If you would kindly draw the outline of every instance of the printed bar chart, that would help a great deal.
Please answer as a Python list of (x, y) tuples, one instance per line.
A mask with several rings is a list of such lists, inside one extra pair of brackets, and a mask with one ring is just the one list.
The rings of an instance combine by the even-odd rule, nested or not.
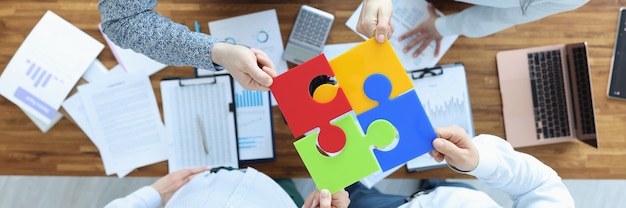
[(262, 106), (263, 104), (263, 97), (264, 93), (260, 91), (256, 91), (244, 90), (239, 93), (235, 93), (235, 103), (237, 108), (244, 107), (251, 107)]

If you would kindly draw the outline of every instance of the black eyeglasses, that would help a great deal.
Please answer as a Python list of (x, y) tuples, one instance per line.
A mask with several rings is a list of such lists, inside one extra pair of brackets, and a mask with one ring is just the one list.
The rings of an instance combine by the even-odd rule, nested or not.
[(411, 71), (411, 75), (412, 79), (419, 79), (423, 78), (428, 75), (429, 76), (435, 76), (442, 75), (443, 73), (443, 68), (439, 67), (436, 67), (432, 68), (427, 68)]

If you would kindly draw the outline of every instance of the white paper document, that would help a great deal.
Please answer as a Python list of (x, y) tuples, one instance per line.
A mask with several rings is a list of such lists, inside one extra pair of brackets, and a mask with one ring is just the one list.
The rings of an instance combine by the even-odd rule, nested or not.
[(107, 44), (111, 50), (119, 65), (124, 68), (126, 72), (131, 73), (137, 71), (144, 71), (146, 74), (151, 75), (161, 70), (168, 65), (163, 64), (148, 57), (143, 54), (135, 52), (131, 49), (124, 49), (114, 43), (102, 32), (100, 23), (98, 26)]
[[(243, 45), (261, 50), (267, 54), (275, 65), (277, 76), (288, 70), (287, 62), (282, 59), (284, 48), (278, 20), (275, 9), (262, 11), (243, 15), (210, 22), (208, 24), (211, 35), (230, 43)], [(212, 74), (212, 71), (199, 69), (197, 72), (198, 76)], [(272, 106), (276, 106), (277, 103), (272, 95)]]
[[(453, 125), (457, 125), (464, 129), (470, 138), (474, 138), (474, 130), (473, 121), (465, 70), (463, 63), (456, 63), (437, 66), (429, 69), (432, 73), (441, 70), (442, 74), (434, 76), (426, 75), (422, 78), (416, 78), (422, 76), (425, 71), (421, 70), (410, 72), (415, 90), (430, 121), (433, 127), (441, 127)], [(419, 171), (442, 167), (447, 165), (445, 161), (438, 163), (429, 154), (425, 154), (406, 163), (408, 171)]]
[(70, 23), (48, 10), (42, 18), (34, 27), (12, 58), (0, 77), (0, 94), (45, 124), (51, 123), (63, 101), (88, 67), (102, 50), (105, 46)]
[[(412, 55), (414, 51), (418, 49), (419, 45), (410, 50), (406, 53), (401, 52), (406, 45), (416, 38), (416, 36), (400, 41), (397, 39), (399, 37), (417, 26), (429, 18), (429, 14), (427, 4), (427, 2), (423, 0), (392, 0), (393, 6), (392, 24), (394, 27), (394, 32), (390, 40), (396, 54), (407, 71), (435, 66), (452, 45), (459, 35), (447, 36), (442, 39), (438, 56), (434, 55), (436, 44), (433, 40), (422, 52), (419, 56), (414, 58)], [(345, 25), (355, 32), (359, 16), (362, 10), (363, 4), (361, 4), (348, 20)], [(370, 39), (368, 38), (357, 32), (363, 39)]]
[(167, 135), (170, 141), (168, 167), (170, 173), (182, 169), (203, 166), (217, 167), (222, 166), (238, 167), (238, 155), (234, 103), (232, 91), (232, 85), (229, 74), (220, 76), (199, 78), (181, 78), (165, 79), (160, 82), (164, 117)]
[(83, 79), (90, 83), (95, 81), (103, 77), (107, 74), (108, 70), (103, 64), (102, 62), (97, 59), (95, 59), (82, 76)]
[(91, 128), (93, 140), (97, 140), (102, 143), (100, 151), (107, 175), (125, 171), (163, 161), (167, 159), (167, 141), (153, 89), (148, 76), (143, 71), (117, 76), (107, 76), (101, 81), (79, 86), (79, 91)]
[[(101, 152), (100, 149), (107, 148), (105, 141), (100, 139), (100, 137), (94, 137), (91, 128), (87, 114), (80, 96), (80, 92), (76, 92), (76, 93), (72, 95), (63, 102), (62, 106), (64, 109), (72, 119)], [(115, 68), (109, 72), (101, 76), (93, 76), (90, 83), (94, 83), (108, 75), (112, 75), (118, 74), (118, 76), (122, 76), (126, 73), (121, 69), (115, 70)], [(117, 176), (121, 178), (129, 174), (133, 170), (131, 169), (128, 170), (118, 171)]]
[(237, 136), (240, 161), (245, 162), (253, 162), (259, 160), (273, 160), (275, 156), (274, 147), (273, 127), (272, 124), (273, 120), (270, 96), (269, 92), (263, 91), (258, 91), (246, 90), (239, 84), (234, 85), (235, 93), (234, 91), (237, 123)]
[(278, 20), (275, 9), (262, 11), (243, 15), (210, 22), (208, 24), (211, 35), (215, 37), (234, 44), (241, 44), (253, 48), (260, 49), (268, 55), (276, 67), (277, 76), (288, 70), (286, 61), (282, 59), (284, 48)]

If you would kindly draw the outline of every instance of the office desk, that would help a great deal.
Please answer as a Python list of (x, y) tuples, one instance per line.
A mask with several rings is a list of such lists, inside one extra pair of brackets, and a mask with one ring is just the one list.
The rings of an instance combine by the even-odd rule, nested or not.
[[(609, 100), (605, 95), (619, 8), (623, 3), (605, 0), (594, 0), (576, 11), (559, 14), (534, 22), (514, 27), (487, 37), (474, 39), (460, 37), (439, 63), (465, 62), (476, 132), (505, 136), (495, 58), (498, 50), (540, 45), (588, 41), (600, 148), (595, 149), (578, 142), (572, 142), (517, 149), (535, 156), (553, 168), (564, 178), (626, 179), (626, 101)], [(0, 101), (0, 175), (57, 175), (104, 176), (104, 168), (97, 149), (86, 136), (74, 123), (64, 118), (46, 134), (42, 133), (16, 105), (2, 97)], [(275, 8), (278, 14), (283, 41), (287, 39), (299, 7), (303, 2), (333, 13), (336, 17), (328, 43), (339, 43), (361, 41), (359, 37), (343, 24), (361, 1), (356, 0), (290, 1), (264, 0), (243, 0), (237, 1), (215, 0), (161, 0), (156, 10), (193, 29), (194, 19), (202, 23), (202, 32), (208, 33), (207, 22), (214, 20)], [(21, 43), (47, 9), (52, 10), (103, 43), (105, 43), (96, 26), (100, 21), (96, 0), (59, 0), (55, 1), (33, 0), (16, 1), (3, 1), (0, 6), (0, 71), (4, 69)], [(295, 140), (283, 121), (278, 108), (274, 107), (274, 117), (277, 161), (251, 165), (273, 177), (310, 177), (291, 143)], [(468, 177), (445, 168), (428, 171), (409, 173), (402, 168), (390, 177), (415, 178), (451, 178)], [(169, 67), (150, 77), (160, 106), (159, 80), (164, 77), (193, 75), (192, 67)], [(167, 173), (166, 161), (135, 170), (130, 176), (161, 176)], [(436, 1), (436, 6), (446, 14), (469, 6), (461, 3)], [(108, 46), (98, 57), (109, 69), (117, 64)]]

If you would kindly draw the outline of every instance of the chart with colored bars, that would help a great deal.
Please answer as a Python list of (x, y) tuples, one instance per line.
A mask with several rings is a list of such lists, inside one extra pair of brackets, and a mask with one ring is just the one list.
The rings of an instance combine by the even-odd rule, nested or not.
[(235, 95), (235, 99), (236, 107), (239, 108), (263, 106), (264, 102), (264, 97), (265, 97), (269, 96), (267, 92), (258, 91), (244, 90), (240, 91), (242, 92), (236, 92)]
[(248, 161), (269, 159), (274, 157), (273, 130), (270, 97), (270, 92), (246, 90), (236, 82), (234, 94), (237, 118), (238, 146), (239, 146), (239, 156), (241, 161)]

